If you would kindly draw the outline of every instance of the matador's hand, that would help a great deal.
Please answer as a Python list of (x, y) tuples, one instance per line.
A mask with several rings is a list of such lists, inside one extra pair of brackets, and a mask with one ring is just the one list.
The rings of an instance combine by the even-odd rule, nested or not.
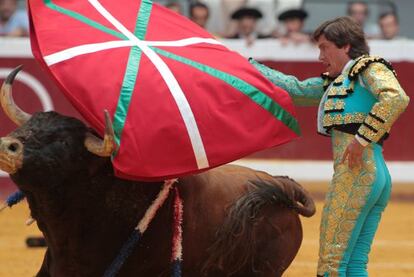
[(358, 140), (354, 138), (351, 143), (350, 143), (346, 149), (342, 158), (342, 163), (344, 163), (348, 158), (348, 165), (350, 169), (359, 168), (363, 167), (362, 166), (362, 156), (364, 148), (364, 146), (358, 142)]

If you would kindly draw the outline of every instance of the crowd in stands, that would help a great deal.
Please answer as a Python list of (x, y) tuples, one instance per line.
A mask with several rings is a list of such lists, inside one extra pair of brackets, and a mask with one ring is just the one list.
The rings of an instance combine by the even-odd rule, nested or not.
[[(271, 33), (263, 33), (258, 28), (258, 24), (263, 17), (262, 11), (257, 7), (250, 5), (245, 6), (246, 1), (240, 1), (232, 0), (231, 3), (234, 9), (228, 16), (231, 20), (234, 26), (227, 28), (225, 32), (219, 33), (209, 30), (207, 25), (211, 11), (206, 1), (202, 2), (198, 0), (193, 1), (188, 0), (188, 17), (197, 24), (211, 32), (218, 38), (237, 39), (245, 39), (248, 46), (258, 39), (271, 38), (275, 38), (280, 40), (282, 44), (287, 44), (291, 42), (296, 44), (310, 41), (310, 33), (304, 30), (305, 22), (308, 15), (307, 11), (301, 8), (293, 8), (282, 11), (275, 15), (275, 19), (278, 23), (276, 28)], [(377, 20), (377, 25), (367, 22), (370, 15), (368, 3), (362, 1), (348, 1), (346, 14), (351, 17), (363, 27), (368, 39), (377, 39), (390, 40), (400, 38), (399, 33), (399, 21), (396, 11), (387, 11), (380, 14)], [(168, 2), (168, 0), (163, 0), (167, 2), (165, 6), (183, 14), (183, 1), (175, 0)], [(237, 2), (239, 6), (234, 7)]]
[[(310, 41), (310, 33), (304, 30), (305, 21), (308, 16), (308, 12), (301, 8), (293, 8), (282, 11), (274, 15), (274, 20), (278, 23), (272, 32), (266, 33), (261, 32), (258, 28), (258, 22), (263, 19), (263, 14), (259, 7), (248, 5), (246, 0), (220, 0), (225, 2), (228, 1), (232, 9), (227, 16), (229, 19), (230, 24), (224, 33), (217, 33), (208, 29), (207, 24), (208, 23), (212, 12), (208, 5), (206, 0), (203, 3), (198, 0), (153, 0), (180, 14), (187, 16), (195, 23), (213, 33), (217, 38), (238, 39), (244, 39), (249, 46), (258, 39), (269, 38), (273, 38), (280, 39), (282, 44), (294, 43), (296, 44)], [(379, 15), (377, 24), (368, 23), (367, 19), (370, 16), (368, 4), (363, 1), (352, 1), (347, 3), (347, 9), (346, 13), (355, 20), (362, 26), (368, 38), (389, 40), (400, 38), (399, 33), (399, 22), (398, 17), (395, 11), (388, 11)], [(19, 0), (0, 0), (0, 36), (27, 36), (29, 31), (27, 14), (25, 10), (19, 8)]]

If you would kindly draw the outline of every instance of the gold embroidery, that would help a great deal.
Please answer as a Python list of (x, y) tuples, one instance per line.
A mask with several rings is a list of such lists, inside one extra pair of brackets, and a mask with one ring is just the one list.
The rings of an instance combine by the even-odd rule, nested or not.
[(333, 145), (335, 173), (331, 183), (328, 189), (320, 227), (320, 244), (318, 268), (318, 275), (323, 275), (327, 272), (329, 276), (338, 276), (338, 270), (344, 254), (347, 248), (349, 240), (356, 223), (356, 221), (366, 203), (368, 196), (372, 189), (372, 185), (375, 179), (376, 169), (375, 163), (373, 160), (373, 144), (366, 147), (363, 156), (363, 168), (357, 171), (350, 170), (349, 167), (341, 163), (343, 153), (355, 136), (337, 131), (333, 131), (332, 137)]
[(354, 64), (351, 69), (349, 73), (349, 79), (354, 80), (355, 80), (358, 75), (368, 68), (371, 64), (375, 63), (379, 63), (385, 65), (396, 77), (396, 74), (392, 67), (392, 66), (389, 62), (382, 58), (378, 56), (372, 56), (364, 55), (360, 57), (359, 57)]
[(392, 107), (392, 103), (383, 103), (383, 105), (379, 106), (374, 109), (372, 109), (371, 113), (373, 114), (384, 121), (386, 121), (382, 124), (385, 124), (387, 120), (387, 118), (390, 118), (395, 111), (390, 110)]
[(382, 123), (373, 117), (369, 115), (368, 115), (366, 119), (365, 118), (365, 123), (369, 125), (375, 129), (378, 130), (383, 127)]
[(324, 106), (324, 110), (326, 111), (335, 110), (340, 110), (344, 109), (345, 106), (345, 102), (343, 100), (339, 100), (329, 99), (325, 102)]
[(321, 78), (323, 79), (323, 87), (324, 91), (326, 90), (334, 79), (331, 77), (330, 77), (328, 72), (324, 72), (326, 73), (321, 74)]
[(335, 125), (340, 125), (354, 123), (360, 123), (364, 122), (364, 121), (367, 116), (365, 113), (362, 113), (358, 112), (360, 113), (344, 114), (325, 114), (323, 117), (323, 127), (328, 128)]
[(358, 130), (358, 134), (359, 134), (368, 139), (371, 141), (377, 141), (376, 138), (378, 136), (378, 132), (375, 132), (370, 129), (366, 126), (362, 125)]
[(345, 96), (349, 93), (347, 93), (347, 89), (346, 88), (342, 86), (338, 87), (332, 86), (329, 90), (327, 94), (329, 96), (327, 97), (332, 96)]
[(343, 74), (339, 75), (335, 80), (334, 79), (333, 86), (338, 86), (342, 85), (345, 79), (344, 75)]
[(409, 99), (403, 90), (392, 72), (387, 66), (382, 63), (374, 63), (369, 65), (367, 69), (362, 74), (363, 80), (366, 85), (368, 90), (378, 99), (378, 102), (374, 104), (370, 112), (372, 114), (376, 117), (382, 119), (382, 122), (369, 115), (366, 120), (366, 124), (371, 126), (378, 131), (374, 132), (365, 126), (361, 126), (358, 132), (362, 135), (376, 143), (385, 133), (390, 131), (392, 125), (398, 117), (405, 109), (408, 105)]

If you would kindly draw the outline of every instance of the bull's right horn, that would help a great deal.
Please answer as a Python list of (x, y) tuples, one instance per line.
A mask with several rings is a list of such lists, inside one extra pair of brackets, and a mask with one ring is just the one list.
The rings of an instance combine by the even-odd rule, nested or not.
[(0, 99), (1, 105), (3, 109), (6, 114), (13, 122), (19, 126), (23, 125), (25, 123), (30, 119), (31, 115), (21, 110), (15, 103), (12, 97), (12, 85), (15, 78), (18, 73), (22, 68), (22, 65), (17, 67), (8, 75), (1, 88), (0, 95)]
[(115, 137), (114, 132), (109, 114), (107, 110), (104, 111), (105, 119), (105, 132), (103, 140), (90, 133), (87, 133), (84, 144), (88, 151), (96, 155), (103, 157), (110, 157), (115, 149)]
[(25, 225), (28, 226), (29, 226), (35, 222), (36, 220), (31, 217), (30, 217), (25, 221)]

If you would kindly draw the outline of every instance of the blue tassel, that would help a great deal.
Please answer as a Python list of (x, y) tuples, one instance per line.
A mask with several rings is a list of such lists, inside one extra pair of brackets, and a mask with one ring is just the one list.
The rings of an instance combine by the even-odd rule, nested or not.
[(134, 249), (136, 245), (140, 239), (142, 235), (141, 234), (138, 230), (134, 230), (128, 239), (124, 244), (121, 249), (118, 255), (105, 272), (103, 276), (106, 277), (112, 277), (116, 276), (126, 260), (130, 255)]
[(7, 198), (6, 202), (9, 207), (11, 207), (16, 204), (23, 200), (25, 197), (24, 193), (22, 191), (18, 191), (14, 193)]
[(180, 277), (182, 276), (181, 263), (182, 261), (178, 259), (177, 259), (172, 262), (172, 275), (170, 276), (175, 277)]

